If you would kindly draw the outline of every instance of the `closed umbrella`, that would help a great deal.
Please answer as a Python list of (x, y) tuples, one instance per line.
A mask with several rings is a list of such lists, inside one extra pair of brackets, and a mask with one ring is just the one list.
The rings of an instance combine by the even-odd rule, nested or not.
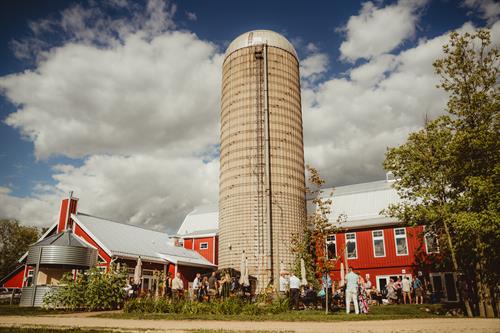
[(245, 258), (245, 254), (243, 251), (240, 264), (240, 277), (239, 281), (240, 285), (243, 285), (244, 283), (244, 277), (246, 269), (245, 264), (246, 259)]
[(340, 265), (340, 273), (341, 277), (340, 286), (343, 286), (345, 283), (345, 276), (344, 265), (342, 262)]
[(243, 282), (243, 286), (249, 286), (250, 284), (249, 280), (248, 267), (247, 260), (245, 257), (245, 270), (244, 270), (245, 272)]
[(138, 285), (141, 283), (142, 273), (142, 262), (140, 257), (138, 257), (137, 263), (134, 272), (134, 284)]
[(303, 258), (301, 258), (301, 284), (304, 285), (304, 286), (308, 284), (306, 277), (306, 272), (305, 263)]

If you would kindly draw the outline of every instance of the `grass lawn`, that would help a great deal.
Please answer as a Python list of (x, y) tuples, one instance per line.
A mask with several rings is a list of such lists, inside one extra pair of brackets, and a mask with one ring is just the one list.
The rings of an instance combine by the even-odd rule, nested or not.
[[(229, 321), (233, 320), (242, 321), (325, 321), (381, 320), (394, 319), (429, 318), (442, 317), (446, 313), (445, 308), (441, 305), (391, 305), (387, 306), (371, 306), (369, 314), (365, 315), (346, 314), (344, 311), (336, 312), (325, 315), (324, 311), (314, 310), (292, 311), (280, 314), (258, 315), (219, 315), (197, 314), (181, 314), (159, 313), (106, 313), (95, 315), (98, 317), (103, 317), (121, 319), (146, 319), (169, 320), (216, 320)], [(430, 310), (429, 313), (426, 309)]]
[(20, 307), (17, 305), (0, 305), (0, 316), (26, 316), (47, 315), (51, 315), (63, 313), (71, 313), (70, 311), (62, 310), (51, 310), (39, 308), (25, 307)]

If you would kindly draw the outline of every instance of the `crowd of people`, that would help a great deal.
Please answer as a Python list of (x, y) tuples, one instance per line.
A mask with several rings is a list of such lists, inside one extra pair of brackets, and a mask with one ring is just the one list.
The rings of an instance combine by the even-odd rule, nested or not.
[[(290, 308), (297, 310), (304, 308), (324, 308), (327, 301), (330, 309), (335, 310), (345, 309), (346, 313), (351, 313), (351, 306), (356, 314), (367, 314), (371, 305), (396, 304), (424, 304), (424, 285), (418, 277), (411, 278), (406, 276), (391, 278), (385, 287), (381, 290), (372, 284), (368, 275), (364, 278), (350, 267), (343, 281), (333, 281), (328, 273), (322, 277), (322, 288), (318, 291), (310, 284), (304, 285), (294, 273), (281, 272), (279, 282), (279, 297), (289, 299)], [(168, 274), (165, 283), (165, 296), (176, 300), (186, 298), (189, 294), (189, 298), (201, 302), (217, 299), (226, 299), (231, 296), (240, 296), (251, 300), (251, 290), (250, 285), (240, 285), (238, 277), (233, 277), (228, 273), (219, 274), (213, 272), (209, 275), (197, 274), (187, 290), (180, 274), (176, 273), (173, 278)], [(130, 296), (136, 295), (138, 287), (128, 286), (127, 289)]]

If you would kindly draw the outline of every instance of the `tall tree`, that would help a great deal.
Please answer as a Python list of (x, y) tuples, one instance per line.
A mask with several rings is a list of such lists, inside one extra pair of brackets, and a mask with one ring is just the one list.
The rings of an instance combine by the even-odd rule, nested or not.
[[(424, 224), (442, 240), (441, 248), (450, 255), (453, 268), (468, 285), (478, 295), (477, 310), (481, 316), (493, 316), (493, 295), (499, 276), (497, 267), (499, 263), (500, 233), (499, 203), (500, 195), (498, 189), (500, 171), (499, 126), (500, 97), (498, 87), (498, 74), (500, 62), (498, 46), (491, 46), (489, 30), (480, 30), (473, 34), (466, 33), (461, 35), (455, 32), (451, 34), (449, 43), (443, 47), (444, 57), (434, 61), (435, 72), (442, 78), (438, 88), (444, 89), (449, 95), (447, 114), (427, 123), (423, 130), (410, 134), (406, 143), (399, 147), (388, 150), (384, 164), (385, 169), (392, 171), (398, 180), (395, 187), (403, 200), (401, 204), (391, 206), (387, 211), (390, 215), (410, 224)], [(459, 289), (464, 300), (467, 314), (473, 316), (470, 293), (465, 293), (467, 284), (461, 283)]]
[(5, 219), (0, 219), (0, 277), (3, 277), (10, 273), (18, 264), (18, 260), (28, 249), (29, 245), (35, 242), (39, 236), (39, 230), (35, 227), (23, 226), (18, 223), (18, 221)]

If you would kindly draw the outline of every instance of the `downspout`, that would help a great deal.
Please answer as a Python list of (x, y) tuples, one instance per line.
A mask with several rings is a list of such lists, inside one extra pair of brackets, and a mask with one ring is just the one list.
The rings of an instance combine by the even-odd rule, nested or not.
[(271, 176), (270, 155), (270, 134), (269, 111), (268, 75), (268, 45), (264, 44), (263, 52), (264, 72), (264, 125), (265, 147), (265, 174), (266, 178), (265, 181), (266, 189), (265, 187), (266, 199), (266, 211), (268, 226), (268, 266), (270, 270), (270, 284), (274, 283), (273, 241), (272, 214)]

